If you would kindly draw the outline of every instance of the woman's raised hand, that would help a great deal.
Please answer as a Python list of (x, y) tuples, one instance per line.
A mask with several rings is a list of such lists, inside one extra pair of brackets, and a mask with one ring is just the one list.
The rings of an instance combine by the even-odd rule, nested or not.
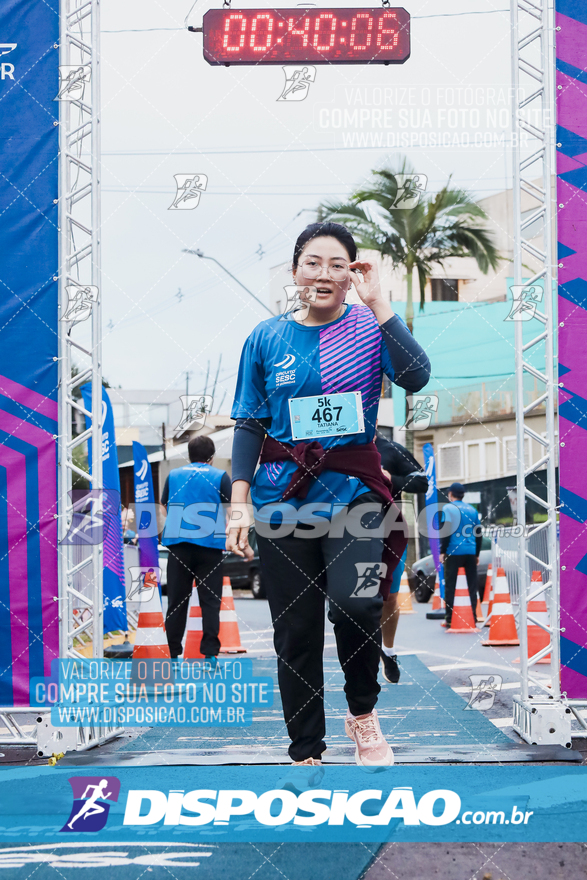
[[(356, 260), (348, 265), (350, 270), (356, 270), (360, 275), (353, 272), (351, 276), (352, 282), (362, 302), (373, 311), (380, 325), (390, 319), (394, 314), (389, 302), (383, 298), (380, 285), (377, 264), (369, 261), (361, 260)], [(363, 280), (359, 280), (362, 274)]]

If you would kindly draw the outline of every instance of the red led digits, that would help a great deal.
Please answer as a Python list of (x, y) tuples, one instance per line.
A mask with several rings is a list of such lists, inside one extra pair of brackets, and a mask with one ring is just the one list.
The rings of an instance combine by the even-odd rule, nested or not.
[[(352, 46), (354, 50), (365, 51), (371, 44), (371, 31), (373, 27), (373, 18), (367, 13), (358, 13), (352, 20), (350, 45)], [(357, 29), (357, 23), (361, 20), (367, 18), (367, 32), (365, 35), (365, 28), (361, 27)], [(355, 40), (356, 35), (360, 38), (366, 38), (366, 42), (362, 45), (356, 45)]]
[[(267, 13), (261, 13), (254, 16), (252, 23), (252, 32), (250, 40), (250, 46), (254, 52), (264, 52), (271, 46), (271, 36), (273, 29), (273, 17)], [(263, 20), (267, 20), (267, 29), (265, 39), (266, 40), (265, 45), (256, 45), (258, 23)], [(263, 31), (262, 27), (258, 30)]]
[[(399, 38), (399, 33), (397, 29), (397, 17), (395, 13), (385, 12), (379, 21), (378, 27), (377, 46), (393, 47), (394, 49), (397, 46)], [(383, 26), (386, 24), (392, 24), (395, 26), (390, 29)], [(391, 38), (383, 41), (383, 36), (387, 36)]]
[[(223, 44), (223, 48), (230, 52), (238, 52), (244, 46), (245, 38), (246, 21), (245, 16), (241, 13), (231, 13), (225, 21)], [(235, 28), (231, 28), (232, 22), (240, 23), (240, 34), (234, 34)], [(238, 39), (238, 45), (228, 45), (229, 39)]]
[(310, 20), (308, 16), (304, 20), (304, 30), (297, 30), (293, 28), (294, 19), (289, 17), (288, 24), (288, 33), (292, 34), (292, 36), (302, 36), (303, 40), (302, 45), (304, 48), (308, 46), (309, 36)]
[[(332, 13), (321, 13), (315, 21), (313, 45), (319, 52), (329, 51), (334, 46), (335, 40), (335, 33), (337, 25), (337, 20)], [(328, 45), (319, 45), (319, 42), (321, 25), (323, 21), (330, 24), (330, 33), (326, 35), (329, 40)], [(327, 29), (322, 28), (323, 31)]]
[(203, 17), (204, 59), (212, 65), (245, 65), (346, 64), (402, 64), (410, 56), (410, 17), (404, 8), (339, 8), (322, 9), (302, 8), (236, 10), (225, 8), (208, 10)]

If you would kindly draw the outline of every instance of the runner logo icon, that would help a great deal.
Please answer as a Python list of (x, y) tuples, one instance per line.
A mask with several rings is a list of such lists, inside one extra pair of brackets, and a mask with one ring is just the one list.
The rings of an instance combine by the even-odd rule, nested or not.
[(111, 804), (107, 801), (117, 802), (119, 797), (121, 784), (119, 779), (115, 777), (80, 777), (73, 777), (68, 780), (72, 788), (74, 800), (70, 816), (60, 832), (95, 832), (105, 828)]
[(500, 692), (503, 680), (501, 675), (495, 674), (490, 675), (484, 674), (475, 674), (469, 676), (472, 690), (467, 704), (464, 709), (474, 709), (482, 711), (492, 708), (497, 693)]
[(371, 598), (378, 594), (380, 586), (380, 579), (386, 575), (387, 569), (387, 565), (383, 563), (363, 562), (365, 563), (355, 563), (358, 577), (356, 585), (351, 595), (351, 598)]

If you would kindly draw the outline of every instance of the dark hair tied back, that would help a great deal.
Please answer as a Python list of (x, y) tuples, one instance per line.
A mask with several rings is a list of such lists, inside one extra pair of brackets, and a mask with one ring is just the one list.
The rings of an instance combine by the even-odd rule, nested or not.
[(305, 228), (298, 238), (295, 245), (293, 259), (293, 270), (297, 269), (299, 257), (308, 242), (315, 238), (328, 236), (336, 238), (344, 247), (348, 252), (351, 262), (356, 260), (357, 252), (357, 248), (353, 237), (349, 230), (343, 225), (332, 222), (318, 222), (309, 225)]

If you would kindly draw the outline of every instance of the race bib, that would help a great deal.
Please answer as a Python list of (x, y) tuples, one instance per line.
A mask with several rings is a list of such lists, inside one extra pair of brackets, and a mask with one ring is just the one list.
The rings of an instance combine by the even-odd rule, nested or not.
[(365, 433), (361, 392), (347, 392), (300, 398), (289, 398), (290, 417), (293, 440), (301, 440), (331, 436)]

